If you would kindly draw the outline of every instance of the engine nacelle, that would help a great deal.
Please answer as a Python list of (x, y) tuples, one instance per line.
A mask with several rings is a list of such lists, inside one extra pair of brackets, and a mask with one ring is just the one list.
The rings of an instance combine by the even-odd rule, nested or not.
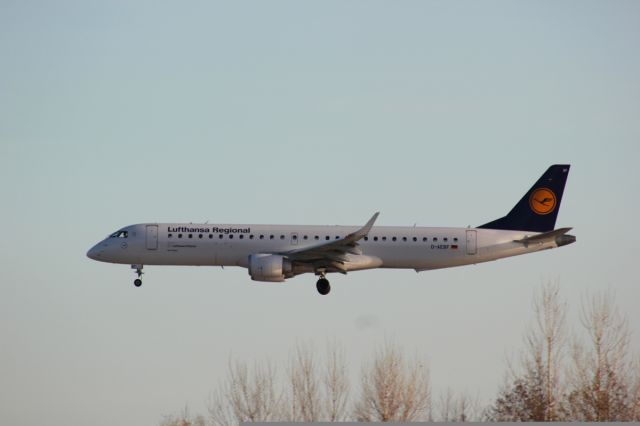
[(283, 256), (270, 254), (254, 254), (249, 256), (248, 272), (252, 279), (256, 281), (275, 282), (282, 282), (287, 278), (293, 276), (293, 270), (291, 262)]

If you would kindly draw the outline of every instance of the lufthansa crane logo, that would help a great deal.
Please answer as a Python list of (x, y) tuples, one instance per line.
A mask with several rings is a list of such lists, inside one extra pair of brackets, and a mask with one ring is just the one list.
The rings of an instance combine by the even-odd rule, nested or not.
[(553, 191), (547, 188), (539, 188), (534, 190), (529, 200), (529, 204), (532, 210), (537, 214), (541, 215), (545, 215), (550, 213), (554, 211), (556, 204), (556, 197)]

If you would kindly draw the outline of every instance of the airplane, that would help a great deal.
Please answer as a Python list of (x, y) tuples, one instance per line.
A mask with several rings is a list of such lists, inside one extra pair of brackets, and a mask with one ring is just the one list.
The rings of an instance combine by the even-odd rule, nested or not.
[(328, 294), (331, 288), (326, 274), (382, 268), (413, 269), (417, 272), (480, 263), (567, 245), (576, 242), (576, 237), (567, 233), (573, 228), (554, 229), (570, 165), (551, 165), (506, 216), (473, 228), (373, 226), (380, 213), (375, 213), (364, 226), (331, 226), (165, 223), (144, 223), (127, 226), (111, 234), (88, 251), (86, 256), (97, 261), (131, 265), (137, 275), (133, 285), (140, 288), (144, 265), (233, 266), (246, 267), (252, 280), (266, 282), (282, 282), (299, 274), (312, 273), (319, 277), (316, 283), (317, 291), (322, 295)]

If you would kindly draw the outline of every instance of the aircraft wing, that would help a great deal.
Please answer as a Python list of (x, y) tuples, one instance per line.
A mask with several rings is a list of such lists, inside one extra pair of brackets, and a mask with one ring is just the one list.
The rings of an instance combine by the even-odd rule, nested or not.
[(380, 212), (376, 212), (363, 227), (354, 232), (349, 234), (343, 238), (302, 248), (279, 253), (294, 261), (313, 265), (315, 269), (323, 268), (339, 272), (346, 273), (345, 263), (348, 263), (348, 254), (357, 255), (363, 254), (357, 242), (366, 236), (373, 226)]

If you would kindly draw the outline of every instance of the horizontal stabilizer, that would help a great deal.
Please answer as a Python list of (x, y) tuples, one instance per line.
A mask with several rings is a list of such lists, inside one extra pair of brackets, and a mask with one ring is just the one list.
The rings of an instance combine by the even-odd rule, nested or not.
[(527, 246), (530, 244), (537, 244), (541, 243), (555, 240), (558, 246), (569, 244), (575, 242), (575, 236), (565, 234), (573, 228), (567, 227), (535, 235), (518, 240), (514, 240), (514, 242), (521, 243)]

